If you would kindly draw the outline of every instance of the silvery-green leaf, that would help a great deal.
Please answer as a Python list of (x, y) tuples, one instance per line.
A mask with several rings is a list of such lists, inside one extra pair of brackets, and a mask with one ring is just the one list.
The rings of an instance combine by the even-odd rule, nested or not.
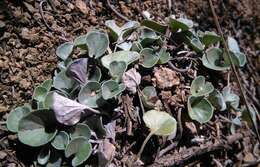
[(48, 79), (44, 81), (41, 85), (41, 87), (44, 87), (47, 91), (51, 91), (50, 90), (52, 86), (52, 79)]
[(70, 78), (66, 75), (66, 71), (62, 71), (58, 73), (54, 76), (53, 80), (53, 84), (54, 88), (55, 88), (63, 92), (67, 92), (71, 91), (71, 90), (75, 85), (76, 84), (74, 80)]
[(170, 53), (166, 51), (168, 50), (165, 48), (161, 48), (161, 49), (158, 54), (159, 58), (158, 64), (159, 62), (159, 64), (163, 64), (167, 63), (170, 59)]
[(32, 147), (36, 147), (44, 145), (51, 141), (55, 136), (57, 132), (55, 128), (55, 117), (53, 112), (49, 110), (36, 110), (38, 111), (31, 112), (23, 117), (19, 122), (18, 133), (18, 139), (24, 144), (28, 145)]
[(214, 92), (214, 88), (213, 85), (209, 82), (205, 82), (205, 77), (203, 76), (199, 76), (197, 77), (192, 81), (191, 88), (190, 87), (191, 91), (191, 94), (194, 96), (204, 96), (212, 92), (213, 90)]
[(223, 53), (221, 49), (217, 48), (213, 48), (215, 47), (208, 49), (204, 55), (203, 54), (202, 61), (203, 65), (208, 68), (213, 70), (222, 71), (230, 69), (230, 65), (229, 64), (225, 64), (224, 61)]
[(223, 97), (227, 105), (230, 107), (230, 106), (234, 108), (234, 109), (238, 109), (240, 99), (239, 96), (233, 93), (230, 87), (226, 86), (227, 87), (224, 87), (222, 91)]
[[(235, 66), (242, 67), (246, 64), (246, 58), (245, 54), (244, 54), (240, 52), (232, 52), (230, 51), (229, 53)], [(226, 64), (231, 64), (228, 58), (226, 58), (225, 61)], [(225, 52), (224, 55), (225, 56), (227, 57), (228, 56)]]
[(229, 36), (227, 40), (228, 44), (229, 50), (233, 52), (240, 52), (239, 46), (237, 42), (234, 38)]
[(90, 68), (89, 76), (88, 80), (91, 81), (95, 81), (99, 82), (102, 76), (102, 75), (101, 71), (99, 67), (96, 66), (94, 67), (91, 69)]
[(155, 107), (155, 104), (158, 98), (157, 99), (157, 94), (156, 89), (152, 86), (146, 86), (142, 91), (142, 100), (145, 107), (151, 109)]
[(172, 16), (170, 16), (169, 19), (169, 24), (172, 31), (173, 32), (177, 32), (179, 30), (186, 31), (193, 27), (193, 22), (191, 20), (183, 18), (176, 19)]
[(214, 91), (210, 93), (208, 99), (214, 107), (221, 111), (227, 110), (226, 109), (227, 107), (223, 96), (219, 91), (215, 89)]
[(97, 102), (100, 100), (101, 96), (101, 86), (98, 82), (94, 81), (88, 81), (81, 89), (78, 95), (79, 104), (80, 103), (86, 105), (93, 108), (97, 108), (99, 103)]
[(81, 49), (87, 50), (86, 39), (86, 35), (81, 35), (83, 36), (80, 36), (76, 38), (75, 38), (74, 42), (74, 46), (79, 47)]
[(125, 42), (118, 44), (117, 47), (125, 51), (130, 51), (130, 50), (132, 46), (132, 42)]
[(194, 51), (199, 52), (203, 51), (204, 47), (205, 47), (201, 42), (199, 39), (200, 38), (195, 37), (197, 38), (193, 38), (190, 40), (190, 44)]
[(115, 52), (105, 56), (101, 58), (102, 65), (108, 69), (109, 69), (109, 66), (111, 62), (116, 61), (123, 61), (128, 65), (139, 59), (140, 57), (139, 53), (131, 51), (117, 51), (119, 52)]
[(219, 37), (215, 32), (211, 32), (207, 31), (204, 33), (203, 34), (201, 38), (203, 44), (207, 47), (212, 44), (214, 44), (220, 41), (221, 39), (220, 35)]
[(114, 41), (118, 40), (118, 38), (120, 38), (119, 40), (121, 40), (125, 38), (126, 36), (130, 35), (131, 32), (138, 27), (139, 27), (139, 23), (135, 21), (130, 21), (126, 23), (121, 27), (120, 27), (116, 24), (114, 20), (107, 20), (105, 23), (106, 26), (110, 29), (111, 35)]
[(44, 101), (46, 96), (48, 92), (48, 90), (43, 87), (39, 86), (35, 88), (33, 95), (33, 99), (34, 99), (40, 102)]
[(117, 96), (118, 95), (122, 92), (124, 91), (125, 87), (125, 85), (123, 84), (118, 84), (116, 81), (110, 80), (106, 81), (102, 84), (101, 88), (102, 90), (102, 97), (106, 100), (110, 99)]
[(49, 96), (48, 98), (50, 107), (54, 112), (57, 120), (59, 122), (62, 124), (69, 125), (73, 125), (79, 122), (80, 119), (82, 114), (83, 113), (87, 115), (89, 115), (92, 113), (99, 113), (98, 111), (91, 108), (85, 105), (83, 105), (75, 101), (62, 96), (55, 92), (51, 92), (53, 93), (47, 95)]
[(49, 147), (45, 146), (47, 147), (43, 147), (39, 153), (37, 157), (37, 162), (41, 165), (45, 165), (48, 161), (49, 160), (51, 151), (50, 151)]
[(81, 84), (84, 84), (85, 83), (87, 79), (88, 65), (88, 58), (81, 58), (74, 60), (68, 67), (66, 72), (67, 76), (70, 76), (68, 77), (72, 78)]
[(175, 119), (167, 113), (162, 111), (151, 110), (146, 112), (145, 112), (143, 116), (143, 119), (146, 125), (150, 130), (153, 134), (161, 136), (167, 136), (177, 132), (177, 123)]
[(74, 127), (73, 126), (70, 130), (70, 135), (72, 140), (73, 139), (79, 137), (86, 137), (84, 138), (88, 140), (89, 138), (90, 140), (91, 135), (91, 131), (87, 124), (80, 123), (78, 124)]
[(92, 150), (92, 146), (91, 145), (85, 137), (77, 137), (70, 141), (70, 142), (66, 148), (65, 151), (65, 157), (67, 157), (67, 158), (73, 155), (74, 155), (74, 158), (72, 160), (72, 165), (73, 167), (81, 165), (84, 162), (88, 159), (91, 154)]
[(122, 81), (128, 90), (132, 92), (132, 93), (136, 93), (137, 89), (137, 88), (141, 82), (141, 75), (137, 72), (135, 68), (131, 68), (131, 69), (124, 73), (123, 78), (122, 76)]
[(57, 48), (56, 53), (56, 55), (62, 59), (62, 60), (66, 60), (71, 54), (73, 50), (74, 45), (73, 44), (72, 42), (67, 42), (62, 44)]
[(213, 107), (209, 101), (202, 97), (199, 97), (189, 96), (188, 101), (188, 113), (191, 119), (194, 120), (195, 120), (202, 124), (207, 122), (212, 118), (213, 114)]
[(145, 19), (147, 20), (143, 20), (141, 23), (141, 25), (149, 28), (153, 30), (162, 34), (165, 34), (167, 29), (167, 26), (159, 23), (152, 20)]
[(51, 143), (51, 144), (55, 149), (60, 150), (64, 150), (68, 144), (69, 142), (69, 134), (68, 136), (67, 132), (63, 131), (59, 131), (61, 132), (58, 132), (54, 139)]
[(88, 53), (90, 57), (94, 57), (97, 58), (101, 57), (106, 51), (109, 45), (109, 39), (106, 33), (104, 33), (100, 31), (90, 31), (86, 36), (86, 41), (88, 48)]
[(143, 67), (148, 68), (150, 68), (157, 64), (157, 61), (158, 63), (160, 57), (152, 50), (154, 49), (149, 48), (145, 48), (140, 52), (141, 58), (140, 63)]
[(131, 49), (131, 51), (139, 52), (143, 49), (142, 45), (138, 42), (134, 41), (136, 42), (133, 42)]
[(127, 67), (127, 64), (123, 61), (114, 61), (110, 63), (109, 67), (109, 71), (111, 75), (111, 77), (117, 81), (118, 83), (121, 79), (121, 78), (125, 71)]
[(151, 45), (156, 42), (156, 41), (160, 39), (160, 37), (153, 31), (149, 29), (145, 28), (143, 28), (141, 32), (140, 38), (140, 40), (141, 38), (140, 43), (142, 47), (147, 47)]
[(24, 116), (31, 112), (31, 108), (28, 106), (20, 106), (22, 107), (18, 107), (12, 110), (9, 114), (7, 118), (6, 125), (7, 123), (7, 129), (12, 132), (18, 132), (18, 128), (19, 122)]

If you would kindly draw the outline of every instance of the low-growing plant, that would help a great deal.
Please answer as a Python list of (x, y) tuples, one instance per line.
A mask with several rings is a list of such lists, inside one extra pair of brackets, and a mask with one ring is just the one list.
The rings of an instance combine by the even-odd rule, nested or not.
[[(140, 23), (135, 21), (131, 21), (120, 27), (113, 20), (105, 21), (109, 31), (109, 35), (104, 30), (93, 30), (84, 35), (78, 37), (73, 41), (64, 43), (57, 48), (56, 53), (60, 61), (52, 79), (47, 80), (35, 88), (31, 103), (14, 109), (10, 113), (7, 120), (7, 127), (10, 131), (18, 134), (19, 141), (31, 147), (42, 147), (37, 159), (40, 165), (54, 164), (60, 167), (64, 158), (73, 157), (71, 161), (72, 166), (78, 166), (85, 162), (93, 153), (93, 146), (101, 142), (90, 143), (92, 137), (95, 140), (105, 140), (106, 132), (102, 122), (103, 116), (108, 116), (110, 111), (117, 107), (122, 94), (138, 95), (141, 105), (144, 105), (144, 109), (150, 111), (144, 111), (143, 120), (150, 131), (137, 156), (139, 159), (145, 145), (152, 135), (164, 136), (176, 134), (177, 128), (177, 123), (174, 117), (164, 111), (157, 111), (155, 102), (158, 100), (156, 86), (146, 85), (140, 91), (141, 79), (141, 70), (149, 71), (155, 66), (163, 65), (174, 59), (166, 43), (173, 39), (177, 39), (176, 43), (181, 44), (202, 56), (202, 64), (211, 70), (224, 71), (230, 69), (230, 64), (224, 51), (221, 47), (221, 38), (214, 32), (203, 32), (194, 30), (194, 24), (190, 19), (170, 16), (164, 24), (149, 20), (144, 20)], [(206, 82), (204, 76), (198, 76), (191, 82), (191, 94), (188, 98), (187, 110), (190, 118), (201, 123), (207, 123), (212, 117), (214, 109), (222, 111), (229, 109), (239, 110), (239, 96), (233, 93), (228, 85), (222, 91), (216, 90), (210, 82)], [(234, 38), (228, 37), (229, 50), (236, 65), (242, 67), (246, 62), (246, 57), (240, 50)], [(73, 59), (72, 55), (76, 54), (79, 50), (79, 58)], [(171, 36), (167, 35), (170, 31)]]

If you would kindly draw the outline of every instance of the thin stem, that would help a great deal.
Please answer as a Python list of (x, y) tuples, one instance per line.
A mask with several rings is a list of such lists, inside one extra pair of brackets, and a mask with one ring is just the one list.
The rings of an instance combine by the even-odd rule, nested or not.
[(144, 141), (136, 157), (137, 160), (141, 158), (141, 154), (142, 154), (144, 148), (148, 141), (154, 133), (151, 131)]
[(213, 15), (214, 21), (216, 25), (217, 29), (221, 36), (224, 46), (224, 48), (227, 54), (227, 56), (231, 65), (231, 68), (233, 72), (235, 75), (236, 80), (238, 84), (239, 89), (243, 100), (246, 106), (246, 109), (250, 117), (250, 119), (253, 125), (253, 127), (259, 142), (260, 142), (260, 136), (258, 130), (258, 129), (254, 123), (250, 110), (249, 104), (246, 98), (246, 96), (244, 92), (243, 87), (238, 74), (235, 66), (230, 54), (227, 43), (224, 37), (224, 35), (222, 31), (219, 23), (218, 18), (215, 11), (212, 1), (213, 0), (209, 0), (210, 7)]

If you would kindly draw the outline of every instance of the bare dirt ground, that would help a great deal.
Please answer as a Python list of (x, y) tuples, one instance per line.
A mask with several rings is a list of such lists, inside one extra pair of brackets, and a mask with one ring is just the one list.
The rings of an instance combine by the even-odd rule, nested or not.
[[(101, 27), (104, 28), (104, 21), (110, 19), (115, 19), (120, 23), (126, 22), (114, 13), (105, 1), (62, 0), (52, 0), (53, 9), (49, 3), (36, 0), (10, 1), (4, 0), (0, 2), (0, 114), (1, 118), (0, 123), (0, 166), (29, 166), (32, 160), (26, 156), (34, 152), (31, 150), (25, 151), (25, 147), (17, 143), (16, 136), (7, 131), (4, 122), (10, 110), (30, 100), (33, 92), (33, 88), (46, 79), (51, 77), (56, 67), (57, 59), (55, 54), (55, 50), (59, 44), (73, 39), (79, 35), (85, 34), (90, 29)], [(209, 134), (210, 141), (199, 145), (192, 145), (188, 144), (187, 140), (192, 138), (193, 134), (192, 129), (187, 123), (182, 122), (183, 128), (183, 136), (177, 147), (175, 147), (166, 155), (152, 164), (148, 161), (152, 166), (175, 165), (181, 165), (188, 164), (192, 166), (199, 164), (202, 166), (242, 166), (240, 165), (256, 166), (259, 161), (259, 144), (248, 128), (238, 129), (238, 136), (228, 136), (226, 131), (229, 123), (222, 123), (215, 119), (215, 121), (203, 126), (199, 133)], [(220, 23), (225, 34), (234, 36), (238, 41), (242, 49), (247, 56), (248, 62), (246, 66), (239, 71), (250, 102), (260, 109), (260, 80), (259, 76), (260, 68), (260, 4), (258, 0), (219, 0), (214, 3), (218, 14)], [(147, 0), (143, 1), (133, 0), (126, 0), (124, 1), (113, 1), (111, 2), (115, 9), (123, 15), (132, 20), (143, 20), (142, 11), (148, 11), (155, 20), (162, 21), (171, 14), (180, 15), (184, 14), (200, 25), (200, 29), (205, 30), (216, 30), (208, 2), (203, 0), (181, 0), (173, 1), (170, 7), (167, 0)], [(127, 143), (121, 150), (117, 150), (118, 155), (114, 159), (116, 165), (121, 166), (130, 155), (122, 153), (129, 148), (131, 143)], [(218, 141), (221, 141), (223, 135), (231, 138), (225, 139), (231, 145), (223, 145)], [(236, 83), (233, 84), (234, 89), (237, 89)], [(148, 149), (144, 154), (150, 155)], [(132, 148), (138, 150), (139, 145)], [(227, 76), (221, 75), (219, 77), (225, 78)], [(129, 141), (135, 141), (134, 137)], [(118, 138), (118, 143), (122, 140)], [(156, 150), (151, 152), (156, 154)]]

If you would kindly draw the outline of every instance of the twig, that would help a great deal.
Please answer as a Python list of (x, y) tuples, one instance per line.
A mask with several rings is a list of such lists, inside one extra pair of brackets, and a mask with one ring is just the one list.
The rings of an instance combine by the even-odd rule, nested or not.
[(260, 141), (260, 136), (257, 128), (255, 124), (254, 123), (250, 110), (250, 108), (248, 102), (246, 98), (245, 91), (244, 93), (243, 87), (238, 74), (235, 66), (230, 54), (228, 47), (219, 23), (218, 18), (215, 12), (214, 6), (213, 5), (212, 0), (208, 0), (210, 5), (211, 10), (213, 15), (214, 21), (216, 25), (217, 29), (221, 36), (224, 46), (224, 48), (227, 54), (229, 61), (231, 65), (231, 68), (233, 72), (235, 75), (236, 81), (238, 84), (239, 89), (243, 100), (246, 106), (247, 111), (250, 116), (250, 119), (253, 125), (254, 130), (257, 136), (259, 143)]
[(39, 5), (39, 11), (41, 16), (43, 20), (45, 25), (47, 28), (48, 29), (51, 31), (54, 31), (48, 24), (46, 20), (45, 19), (43, 11), (43, 6), (42, 8), (44, 2), (45, 3), (46, 2), (47, 4), (46, 0), (41, 0), (40, 4)]
[(192, 60), (189, 65), (189, 66), (184, 69), (177, 68), (176, 66), (171, 63), (171, 61), (168, 61), (168, 64), (170, 68), (174, 70), (182, 73), (186, 72), (190, 69), (192, 65)]
[(110, 2), (110, 0), (107, 0), (107, 3), (110, 9), (118, 16), (122, 19), (126, 21), (131, 21), (126, 17), (124, 16), (116, 10)]

